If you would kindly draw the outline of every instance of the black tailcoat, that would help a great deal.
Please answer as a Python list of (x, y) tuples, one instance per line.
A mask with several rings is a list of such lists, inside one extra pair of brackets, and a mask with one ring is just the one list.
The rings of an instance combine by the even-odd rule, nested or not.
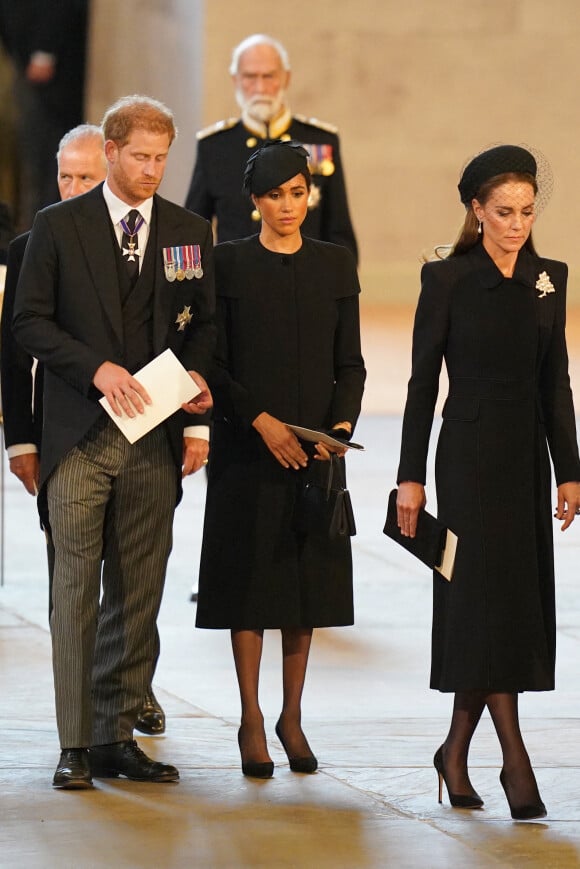
[[(36, 217), (24, 258), (15, 303), (14, 331), (18, 341), (45, 366), (44, 413), (40, 477), (41, 487), (56, 465), (81, 439), (104, 411), (98, 401), (101, 393), (91, 384), (95, 373), (104, 360), (124, 365), (124, 336), (116, 257), (109, 215), (100, 185), (88, 193), (42, 210)], [(150, 234), (148, 245), (154, 245), (155, 269), (153, 296), (153, 344), (154, 356), (170, 347), (186, 368), (207, 374), (215, 342), (213, 253), (211, 229), (207, 221), (156, 195), (154, 199), (155, 231)], [(199, 243), (204, 274), (201, 279), (168, 282), (165, 275), (162, 248)], [(183, 426), (199, 420), (179, 411), (165, 422), (177, 468), (181, 468)], [(181, 332), (175, 322), (178, 314), (190, 306), (192, 321)]]
[[(249, 197), (242, 189), (244, 170), (249, 156), (259, 147), (262, 140), (244, 126), (241, 120), (232, 126), (223, 128), (198, 140), (196, 161), (186, 202), (186, 207), (208, 219), (217, 218), (217, 241), (221, 242), (243, 238), (256, 232), (259, 226), (252, 218), (254, 207)], [(307, 145), (327, 145), (331, 147), (333, 171), (331, 175), (324, 175), (314, 166), (313, 184), (320, 194), (318, 205), (310, 208), (302, 227), (302, 235), (346, 246), (357, 259), (357, 245), (349, 211), (338, 135), (325, 127), (293, 116), (285, 135)]]
[[(349, 624), (353, 621), (351, 549), (350, 538), (302, 537), (293, 531), (295, 500), (305, 472), (281, 467), (250, 423), (264, 410), (284, 422), (325, 429), (341, 421), (357, 422), (366, 375), (360, 349), (358, 301), (359, 285), (354, 261), (347, 249), (306, 238), (297, 254), (284, 255), (266, 250), (256, 237), (223, 244), (216, 247), (217, 320), (218, 324), (217, 368), (211, 379), (215, 405), (200, 573), (197, 626), (215, 628), (275, 628), (291, 626), (310, 627)], [(311, 462), (314, 470), (324, 476), (328, 463)]]
[[(431, 686), (443, 691), (501, 691), (546, 690), (554, 687), (555, 643), (555, 617), (551, 487), (549, 447), (557, 483), (580, 480), (580, 467), (564, 330), (567, 268), (563, 263), (536, 257), (524, 249), (519, 254), (513, 278), (504, 278), (480, 243), (467, 254), (424, 266), (413, 337), (413, 366), (404, 418), (398, 481), (425, 482), (426, 458), (442, 360), (446, 363), (450, 383), (436, 455), (437, 500), (439, 516), (459, 537), (455, 571), (451, 584), (435, 573)], [(540, 278), (544, 272), (553, 291), (543, 295)]]

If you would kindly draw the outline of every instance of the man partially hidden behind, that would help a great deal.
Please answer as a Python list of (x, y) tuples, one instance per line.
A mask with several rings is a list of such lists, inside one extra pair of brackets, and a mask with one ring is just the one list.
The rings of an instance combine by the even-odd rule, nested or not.
[[(8, 249), (8, 264), (4, 295), (0, 345), (3, 413), (5, 441), (11, 472), (17, 476), (31, 495), (37, 495), (39, 478), (39, 455), (42, 427), (43, 382), (44, 373), (42, 364), (35, 366), (33, 357), (22, 349), (14, 337), (12, 327), (15, 294), (24, 254), (30, 231), (15, 238)], [(104, 152), (104, 138), (100, 127), (83, 123), (67, 132), (60, 142), (56, 156), (58, 191), (63, 201), (89, 191), (102, 182), (107, 174), (107, 162)], [(157, 734), (165, 731), (165, 714), (149, 685), (135, 727), (145, 733)], [(49, 601), (52, 596), (52, 573), (54, 562), (54, 551), (51, 538), (47, 533), (47, 543), (49, 570)]]
[(293, 139), (303, 144), (309, 153), (309, 167), (313, 177), (308, 212), (302, 228), (303, 234), (318, 239), (346, 246), (357, 259), (357, 244), (350, 216), (337, 132), (336, 127), (291, 112), (287, 102), (287, 92), (291, 76), (288, 54), (280, 42), (265, 34), (255, 34), (243, 40), (233, 51), (230, 72), (242, 118), (229, 118), (199, 132), (196, 160), (185, 207), (209, 219), (215, 218), (217, 242), (229, 241), (258, 233), (260, 216), (241, 189), (247, 159), (266, 138)]
[[(174, 509), (181, 494), (180, 476), (199, 470), (208, 455), (207, 433), (184, 428), (186, 413), (204, 414), (212, 404), (204, 378), (215, 344), (212, 230), (206, 221), (156, 195), (175, 133), (172, 114), (164, 105), (147, 97), (133, 96), (121, 99), (104, 114), (103, 125), (108, 173), (105, 183), (86, 194), (38, 212), (26, 251), (16, 297), (13, 328), (18, 341), (45, 366), (45, 408), (39, 476), (40, 493), (46, 488), (49, 521), (55, 549), (51, 627), (57, 722), (62, 751), (52, 784), (61, 788), (91, 788), (93, 777), (125, 776), (136, 781), (178, 781), (176, 767), (149, 759), (133, 739), (133, 730), (152, 672), (156, 641), (155, 627), (170, 549)], [(133, 373), (170, 347), (201, 390), (197, 397), (132, 445), (103, 410), (98, 399), (104, 394), (117, 414), (140, 414), (152, 400)], [(194, 260), (193, 268), (170, 270), (167, 263)]]

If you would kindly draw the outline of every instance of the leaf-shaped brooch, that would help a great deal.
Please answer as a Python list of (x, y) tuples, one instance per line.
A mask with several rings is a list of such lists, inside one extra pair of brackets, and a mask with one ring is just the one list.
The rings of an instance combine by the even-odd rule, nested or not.
[(539, 276), (535, 286), (540, 293), (539, 298), (544, 298), (547, 294), (555, 292), (555, 289), (551, 281), (549, 276), (545, 270)]

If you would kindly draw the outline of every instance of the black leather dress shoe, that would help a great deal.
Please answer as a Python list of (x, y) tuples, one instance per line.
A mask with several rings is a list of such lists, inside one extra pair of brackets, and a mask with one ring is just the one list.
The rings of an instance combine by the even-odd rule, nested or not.
[(92, 747), (89, 751), (89, 761), (92, 774), (96, 777), (115, 778), (121, 775), (136, 781), (165, 782), (179, 781), (179, 772), (174, 766), (154, 761), (150, 758), (140, 749), (135, 740), (127, 741)]
[(166, 724), (165, 714), (153, 692), (151, 685), (146, 692), (142, 707), (135, 725), (136, 729), (145, 734), (152, 735), (157, 735), (165, 732)]
[(74, 748), (72, 749), (63, 749), (53, 779), (53, 787), (63, 789), (83, 789), (92, 788), (93, 786), (89, 764), (88, 749), (84, 748)]

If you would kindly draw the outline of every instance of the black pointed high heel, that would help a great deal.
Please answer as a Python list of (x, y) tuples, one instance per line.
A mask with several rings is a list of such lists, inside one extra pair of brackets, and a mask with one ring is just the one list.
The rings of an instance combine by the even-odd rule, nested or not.
[(538, 793), (538, 803), (524, 805), (517, 807), (512, 804), (506, 786), (506, 778), (504, 769), (502, 769), (499, 778), (509, 806), (512, 819), (517, 820), (531, 820), (545, 817), (547, 814), (547, 810)]
[(449, 788), (445, 775), (445, 771), (442, 754), (442, 745), (435, 754), (433, 762), (438, 775), (438, 802), (442, 804), (442, 786), (444, 781), (446, 786), (450, 803), (453, 808), (474, 809), (481, 808), (484, 804), (484, 802), (475, 791), (472, 795), (465, 795), (452, 793)]
[[(273, 777), (274, 765), (273, 761), (264, 762), (250, 761), (244, 762), (243, 757), (242, 757), (242, 771), (245, 776), (263, 779), (267, 779)], [(238, 743), (240, 750), (240, 754), (242, 755), (241, 737), (241, 726), (238, 731)]]
[(289, 753), (281, 732), (280, 721), (278, 721), (275, 726), (275, 731), (288, 757), (290, 768), (293, 772), (310, 774), (316, 772), (318, 765), (317, 758), (312, 754), (302, 757), (291, 757)]

